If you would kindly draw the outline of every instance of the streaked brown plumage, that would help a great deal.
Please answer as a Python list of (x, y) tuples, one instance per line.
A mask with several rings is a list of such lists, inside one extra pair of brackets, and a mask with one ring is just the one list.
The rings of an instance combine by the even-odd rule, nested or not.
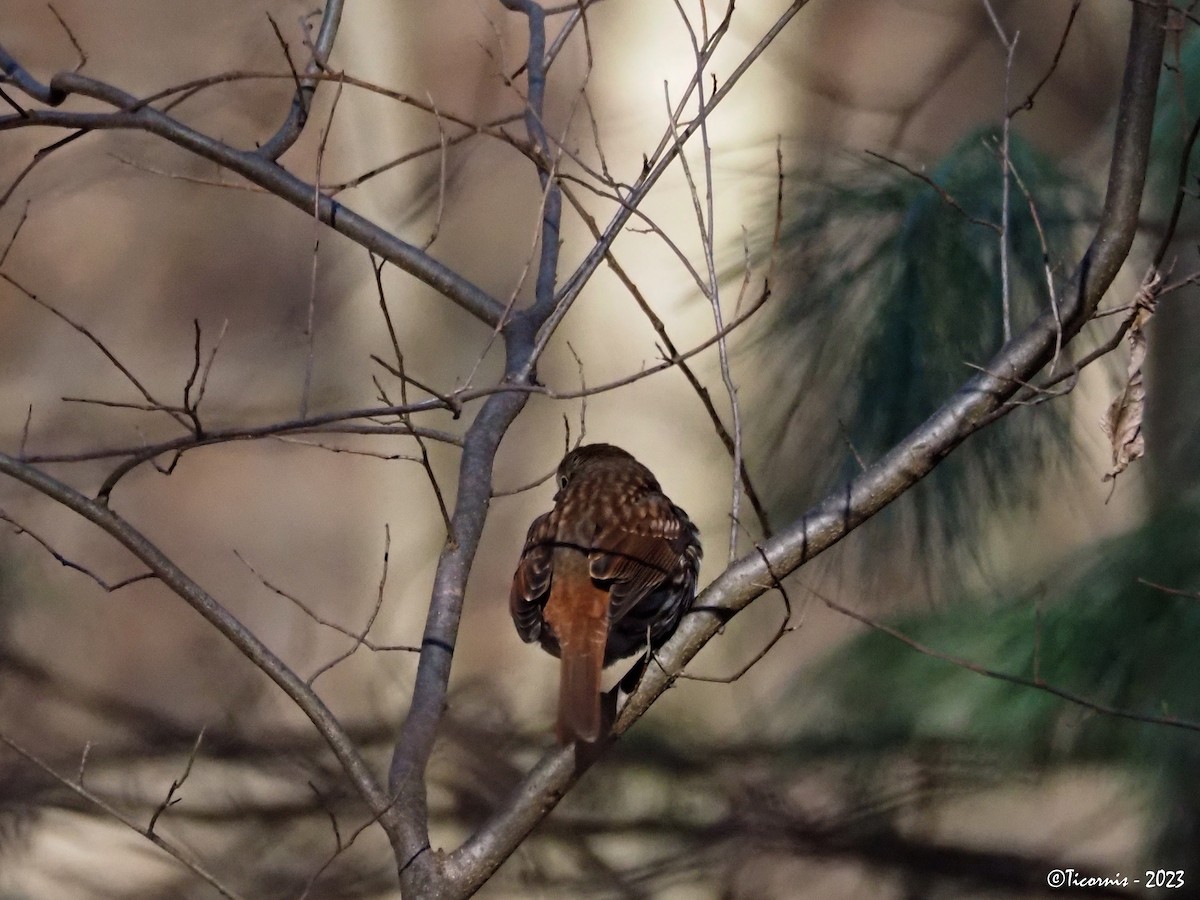
[(673, 632), (694, 598), (701, 553), (698, 531), (683, 510), (671, 503), (650, 471), (625, 451), (608, 444), (590, 444), (569, 452), (559, 466), (554, 509), (533, 521), (513, 579), (509, 606), (518, 631), (525, 642), (539, 641), (543, 648), (562, 659), (557, 735), (560, 742), (595, 741), (600, 737), (600, 676), (603, 666), (648, 648), (658, 649)]

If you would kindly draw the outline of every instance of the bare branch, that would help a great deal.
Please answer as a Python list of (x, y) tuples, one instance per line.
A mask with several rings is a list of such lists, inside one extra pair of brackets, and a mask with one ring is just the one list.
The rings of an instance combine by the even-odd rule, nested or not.
[(431, 95), (426, 95), (436, 121), (439, 135), (439, 163), (437, 201), (434, 224), (429, 237), (421, 246), (422, 251), (428, 250), (437, 239), (440, 233), (445, 208), (449, 138), (443, 120)]
[[(33, 170), (39, 164), (56, 151), (70, 144), (87, 134), (87, 130), (79, 130), (38, 150), (33, 156), (30, 161), (17, 175), (0, 197), (0, 208), (6, 206), (18, 187)], [(20, 116), (30, 115), (21, 109)], [(0, 47), (0, 54), (4, 53)], [(0, 95), (4, 95), (1, 90)]]
[[(420, 648), (412, 645), (392, 645), (376, 644), (366, 637), (366, 632), (369, 628), (360, 633), (352, 631), (337, 623), (322, 617), (309, 606), (294, 595), (277, 586), (259, 572), (239, 553), (235, 550), (235, 555), (264, 587), (293, 604), (318, 625), (332, 629), (354, 640), (356, 647), (360, 645), (365, 646), (373, 652), (419, 652)], [(378, 609), (377, 605), (370, 618), (370, 622), (374, 622)], [(386, 578), (387, 562), (385, 553), (384, 577)], [(307, 681), (308, 685), (316, 678), (315, 674)], [(381, 604), (382, 587), (379, 594)], [(390, 542), (390, 532), (387, 538)]]
[(264, 439), (282, 435), (327, 434), (409, 435), (418, 430), (423, 438), (453, 445), (461, 445), (461, 438), (449, 432), (417, 426), (355, 423), (346, 420), (369, 419), (443, 407), (439, 401), (421, 401), (407, 406), (389, 406), (340, 411), (304, 419), (288, 420), (260, 425), (207, 430), (201, 437), (191, 434), (151, 444), (94, 449), (70, 453), (38, 454), (21, 458), (28, 463), (77, 463), (100, 459), (130, 458), (120, 474), (165, 453), (180, 452), (201, 447), (236, 441)]
[(61, 565), (67, 568), (77, 571), (91, 579), (107, 593), (111, 593), (132, 584), (157, 577), (151, 572), (146, 572), (125, 578), (115, 582), (109, 582), (96, 574), (86, 567), (69, 559), (59, 552), (45, 539), (13, 519), (4, 511), (0, 509), (0, 520), (8, 523), (13, 528), (16, 535), (26, 535), (35, 541)]
[(1057, 68), (1082, 0), (1073, 0), (1062, 35), (1051, 62), (1046, 71), (1021, 103), (1008, 109), (1006, 118), (1011, 119), (1021, 111), (1032, 109), (1036, 97)]
[(173, 780), (164, 799), (156, 808), (152, 814), (146, 830), (150, 836), (154, 833), (156, 824), (160, 816), (169, 808), (180, 802), (181, 798), (176, 796), (179, 790), (187, 780), (197, 757), (204, 737), (205, 730), (201, 728), (197, 735), (196, 740), (186, 761), (184, 769), (180, 776)]
[[(1011, 225), (1010, 210), (1010, 143), (1012, 114), (1006, 112), (1003, 120), (1000, 150), (1002, 182), (1001, 199), (1001, 227), (999, 239), (1001, 278), (1003, 343), (1010, 342), (1012, 335), (1011, 307), (1010, 258), (1009, 250)], [(1010, 39), (1006, 33), (992, 5), (991, 0), (983, 0), (983, 4), (1006, 51), (1006, 59), (1004, 89), (1004, 107), (1009, 108), (1014, 59), (1020, 32), (1015, 31)]]
[(19, 458), (24, 459), (26, 454), (27, 445), (32, 417), (33, 411), (33, 403), (28, 404), (27, 413), (23, 426), (18, 452)]
[[(311, 256), (309, 293), (307, 308), (307, 318), (304, 332), (307, 347), (299, 413), (300, 418), (307, 417), (315, 358), (315, 314), (319, 264), (320, 235), (321, 231), (319, 214), (321, 173), (327, 142), (342, 93), (344, 82), (339, 81), (329, 112), (326, 124), (320, 133), (313, 178), (313, 244)], [(303, 87), (297, 83), (297, 96), (303, 96)]]
[(401, 453), (385, 453), (333, 445), (319, 441), (308, 441), (297, 438), (279, 436), (271, 439), (279, 442), (297, 446), (319, 449), (335, 454), (343, 454), (366, 457), (386, 461), (406, 461), (421, 463), (421, 458), (413, 455)]
[(1182, 146), (1177, 179), (1177, 190), (1168, 222), (1157, 247), (1151, 263), (1154, 268), (1161, 268), (1171, 243), (1174, 239), (1186, 194), (1186, 185), (1191, 159), (1192, 150), (1200, 133), (1200, 115), (1193, 124), (1192, 128)]
[(270, 193), (264, 189), (255, 185), (225, 180), (219, 177), (209, 178), (194, 176), (179, 172), (171, 171), (131, 159), (115, 153), (108, 153), (108, 157), (123, 165), (140, 172), (171, 180), (207, 187), (214, 187), (229, 190), (241, 191), (260, 195)]
[(70, 42), (78, 54), (79, 59), (75, 67), (74, 71), (78, 72), (87, 64), (88, 57), (72, 30), (65, 20), (53, 5), (48, 3), (47, 6), (66, 34)]
[[(351, 656), (362, 646), (367, 646), (371, 649), (378, 649), (373, 645), (368, 644), (366, 636), (372, 628), (382, 606), (388, 573), (390, 549), (390, 527), (385, 524), (385, 542), (382, 571), (375, 603), (367, 622), (361, 632), (354, 635), (354, 643), (348, 650), (321, 666), (305, 682), (311, 686), (320, 675), (334, 667)], [(416, 651), (420, 648), (405, 647), (406, 650)]]
[(26, 202), (19, 219), (4, 249), (0, 254), (0, 267), (2, 267), (10, 252), (28, 217), (29, 206), (29, 202)]
[[(66, 92), (40, 83), (10, 55), (0, 46), (0, 76), (0, 83), (12, 83), (27, 95), (41, 103), (51, 106), (61, 104), (66, 97)], [(28, 111), (18, 108), (18, 116), (27, 117), (31, 115)]]
[(528, 87), (525, 122), (526, 127), (540, 157), (538, 175), (543, 191), (540, 243), (541, 251), (535, 288), (534, 307), (540, 309), (548, 308), (554, 302), (560, 241), (561, 193), (552, 175), (551, 162), (554, 158), (543, 122), (546, 79), (545, 34), (545, 11), (533, 0), (499, 0), (509, 10), (520, 12), (528, 18), (530, 36), (526, 72)]
[(136, 389), (152, 408), (166, 412), (181, 425), (188, 429), (188, 421), (178, 410), (158, 401), (141, 382), (116, 356), (107, 345), (87, 328), (72, 319), (53, 305), (43, 300), (4, 272), (0, 272), (0, 278), (7, 282), (29, 299), (61, 320), (88, 339)]
[(164, 412), (182, 415), (187, 412), (186, 407), (155, 403), (141, 403), (105, 400), (101, 399), (69, 396), (64, 396), (60, 398), (63, 402), (97, 406), (116, 409), (122, 409), (146, 412)]
[[(206, 393), (208, 380), (217, 354), (227, 330), (229, 323), (227, 318), (223, 320), (221, 328), (214, 342), (201, 374), (199, 386), (194, 399), (190, 404), (185, 403), (192, 411), (194, 418)], [(197, 419), (195, 423), (198, 431), (200, 427)]]
[[(391, 341), (396, 362), (395, 372), (400, 382), (402, 405), (407, 405), (408, 400), (407, 386), (410, 380), (405, 374), (404, 359), (386, 301), (381, 269), (372, 258), (372, 266), (379, 301)], [(441, 488), (431, 463), (427, 447), (420, 433), (412, 432), (420, 451), (419, 461), (426, 473), (434, 494), (448, 535), (451, 530), (450, 515)], [(406, 414), (401, 419), (412, 429), (411, 417)]]
[(1173, 588), (1139, 577), (1137, 580), (1139, 583), (1152, 588), (1168, 595), (1200, 600), (1200, 592)]
[(1043, 266), (1047, 287), (1047, 292), (1050, 308), (1054, 315), (1057, 329), (1055, 352), (1049, 367), (1049, 374), (1054, 375), (1062, 348), (1062, 325), (1048, 245), (1036, 202), (1020, 174), (1009, 157), (1007, 164), (1013, 178), (1026, 201), (1039, 241), (1042, 252)]
[(1112, 706), (1059, 687), (1039, 677), (1027, 678), (987, 667), (970, 660), (930, 648), (891, 626), (880, 622), (858, 611), (837, 602), (810, 587), (805, 588), (832, 610), (853, 619), (902, 643), (923, 655), (949, 663), (955, 666), (988, 678), (1049, 693), (1070, 703), (1102, 715), (1145, 723), (1171, 727), (1192, 731), (1200, 731), (1200, 722), (1169, 716), (1141, 713)]
[[(797, 630), (803, 625), (804, 613), (799, 624), (792, 625), (793, 607), (787, 591), (771, 569), (770, 564), (760, 548), (756, 548), (772, 578), (772, 588), (779, 592), (784, 608), (784, 616), (779, 626), (756, 655), (731, 675), (723, 676), (700, 676), (681, 670), (676, 677), (680, 680), (686, 680), (711, 683), (731, 684), (739, 680), (763, 659), (779, 642), (784, 636)], [(664, 672), (666, 671), (655, 655), (655, 661)]]
[[(699, 229), (707, 276), (703, 292), (711, 307), (716, 331), (719, 335), (724, 329), (715, 259), (715, 214), (711, 144), (709, 138), (707, 117), (702, 115), (699, 121), (705, 189), (705, 204), (703, 208), (685, 151), (680, 150), (679, 159), (691, 195)], [(719, 369), (729, 402), (732, 425), (732, 457), (733, 469), (730, 514), (731, 520), (728, 547), (728, 561), (736, 559), (742, 495), (742, 476), (744, 472), (741, 413), (737, 390), (731, 375), (726, 339), (722, 336), (717, 342)], [(695, 82), (698, 108), (702, 112), (705, 106), (705, 63), (703, 53), (695, 32), (679, 0), (674, 1), (689, 36), (696, 65)], [(678, 120), (671, 114), (668, 91), (668, 110), (673, 136), (678, 140)], [(709, 44), (705, 6), (701, 4), (701, 13), (705, 30), (705, 46)], [(728, 7), (723, 26), (727, 26), (733, 11), (732, 1)], [(748, 284), (750, 272), (747, 267), (745, 280)]]
[(14, 751), (54, 780), (154, 844), (212, 887), (222, 896), (234, 900), (239, 900), (240, 895), (224, 884), (204, 866), (184, 851), (149, 828), (143, 827), (82, 785), (81, 781), (72, 781), (59, 773), (46, 763), (1, 731), (0, 740)]
[(924, 173), (914, 169), (897, 160), (875, 151), (868, 149), (863, 151), (868, 155), (899, 168), (934, 189), (942, 200), (960, 214), (968, 221), (974, 224), (989, 228), (999, 234), (1003, 231), (1002, 226), (990, 221), (970, 215), (952, 195), (930, 177)]
[(271, 24), (282, 45), (296, 83), (296, 89), (288, 115), (274, 135), (260, 147), (258, 153), (264, 160), (275, 161), (298, 140), (304, 129), (318, 82), (313, 76), (324, 70), (338, 32), (345, 0), (326, 0), (318, 35), (316, 41), (309, 45), (311, 56), (303, 78), (297, 76), (286, 44), (272, 18)]
[(346, 731), (319, 697), (275, 654), (221, 604), (188, 576), (156, 546), (115, 512), (28, 464), (0, 452), (0, 472), (32, 488), (96, 525), (115, 539), (146, 565), (155, 577), (191, 606), (233, 644), (243, 655), (276, 683), (307, 716), (331, 748), (356, 789), (372, 812), (380, 815), (380, 821), (399, 853), (399, 838), (390, 799), (382, 792)]
[[(312, 209), (313, 187), (258, 153), (241, 151), (189, 127), (126, 92), (77, 73), (61, 73), (53, 79), (54, 90), (42, 101), (56, 107), (70, 94), (80, 94), (103, 102), (119, 110), (111, 113), (81, 113), (50, 110), (0, 118), (0, 130), (34, 126), (64, 127), (88, 130), (103, 129), (133, 129), (155, 134), (204, 158), (210, 159), (307, 213)], [(425, 282), (481, 320), (492, 325), (500, 321), (501, 305), (485, 292), (431, 257), (325, 195), (317, 202), (320, 221)], [(7, 68), (9, 57), (0, 47), (0, 65)], [(29, 88), (37, 90), (36, 81)]]
[[(359, 186), (393, 169), (431, 153), (442, 152), (450, 148), (522, 118), (522, 114), (514, 114), (491, 121), (485, 125), (468, 127), (466, 131), (452, 137), (445, 136), (439, 127), (439, 140), (435, 143), (427, 144), (368, 170), (348, 180), (322, 185), (322, 191), (328, 196), (332, 197), (342, 192)], [(440, 126), (442, 120), (440, 111), (437, 115)]]

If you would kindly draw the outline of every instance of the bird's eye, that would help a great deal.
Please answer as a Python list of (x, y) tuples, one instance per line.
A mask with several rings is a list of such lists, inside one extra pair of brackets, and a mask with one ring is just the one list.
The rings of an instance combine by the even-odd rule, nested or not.
[(560, 488), (566, 488), (568, 480), (566, 475), (559, 475), (558, 480), (558, 484)]

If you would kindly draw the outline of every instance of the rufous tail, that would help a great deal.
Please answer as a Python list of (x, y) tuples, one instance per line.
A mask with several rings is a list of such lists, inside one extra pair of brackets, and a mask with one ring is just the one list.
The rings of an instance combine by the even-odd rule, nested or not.
[(545, 615), (559, 641), (561, 661), (560, 689), (556, 735), (563, 746), (575, 741), (595, 742), (601, 735), (600, 683), (608, 634), (608, 592), (594, 585), (586, 570), (586, 558), (578, 554), (582, 565), (561, 566), (556, 562), (550, 597), (545, 609)]

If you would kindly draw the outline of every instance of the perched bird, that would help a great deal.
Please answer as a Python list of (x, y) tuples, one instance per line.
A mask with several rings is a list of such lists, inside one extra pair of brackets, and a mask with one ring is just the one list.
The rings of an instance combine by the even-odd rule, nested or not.
[(684, 511), (667, 499), (653, 473), (627, 452), (615, 446), (601, 443), (582, 446), (568, 453), (559, 466), (554, 508), (532, 522), (513, 579), (509, 606), (517, 629), (524, 642), (538, 641), (546, 651), (562, 659), (556, 733), (560, 743), (596, 741), (601, 735), (600, 684), (601, 668), (637, 652), (658, 648), (667, 640), (693, 602), (702, 551), (698, 531)]

